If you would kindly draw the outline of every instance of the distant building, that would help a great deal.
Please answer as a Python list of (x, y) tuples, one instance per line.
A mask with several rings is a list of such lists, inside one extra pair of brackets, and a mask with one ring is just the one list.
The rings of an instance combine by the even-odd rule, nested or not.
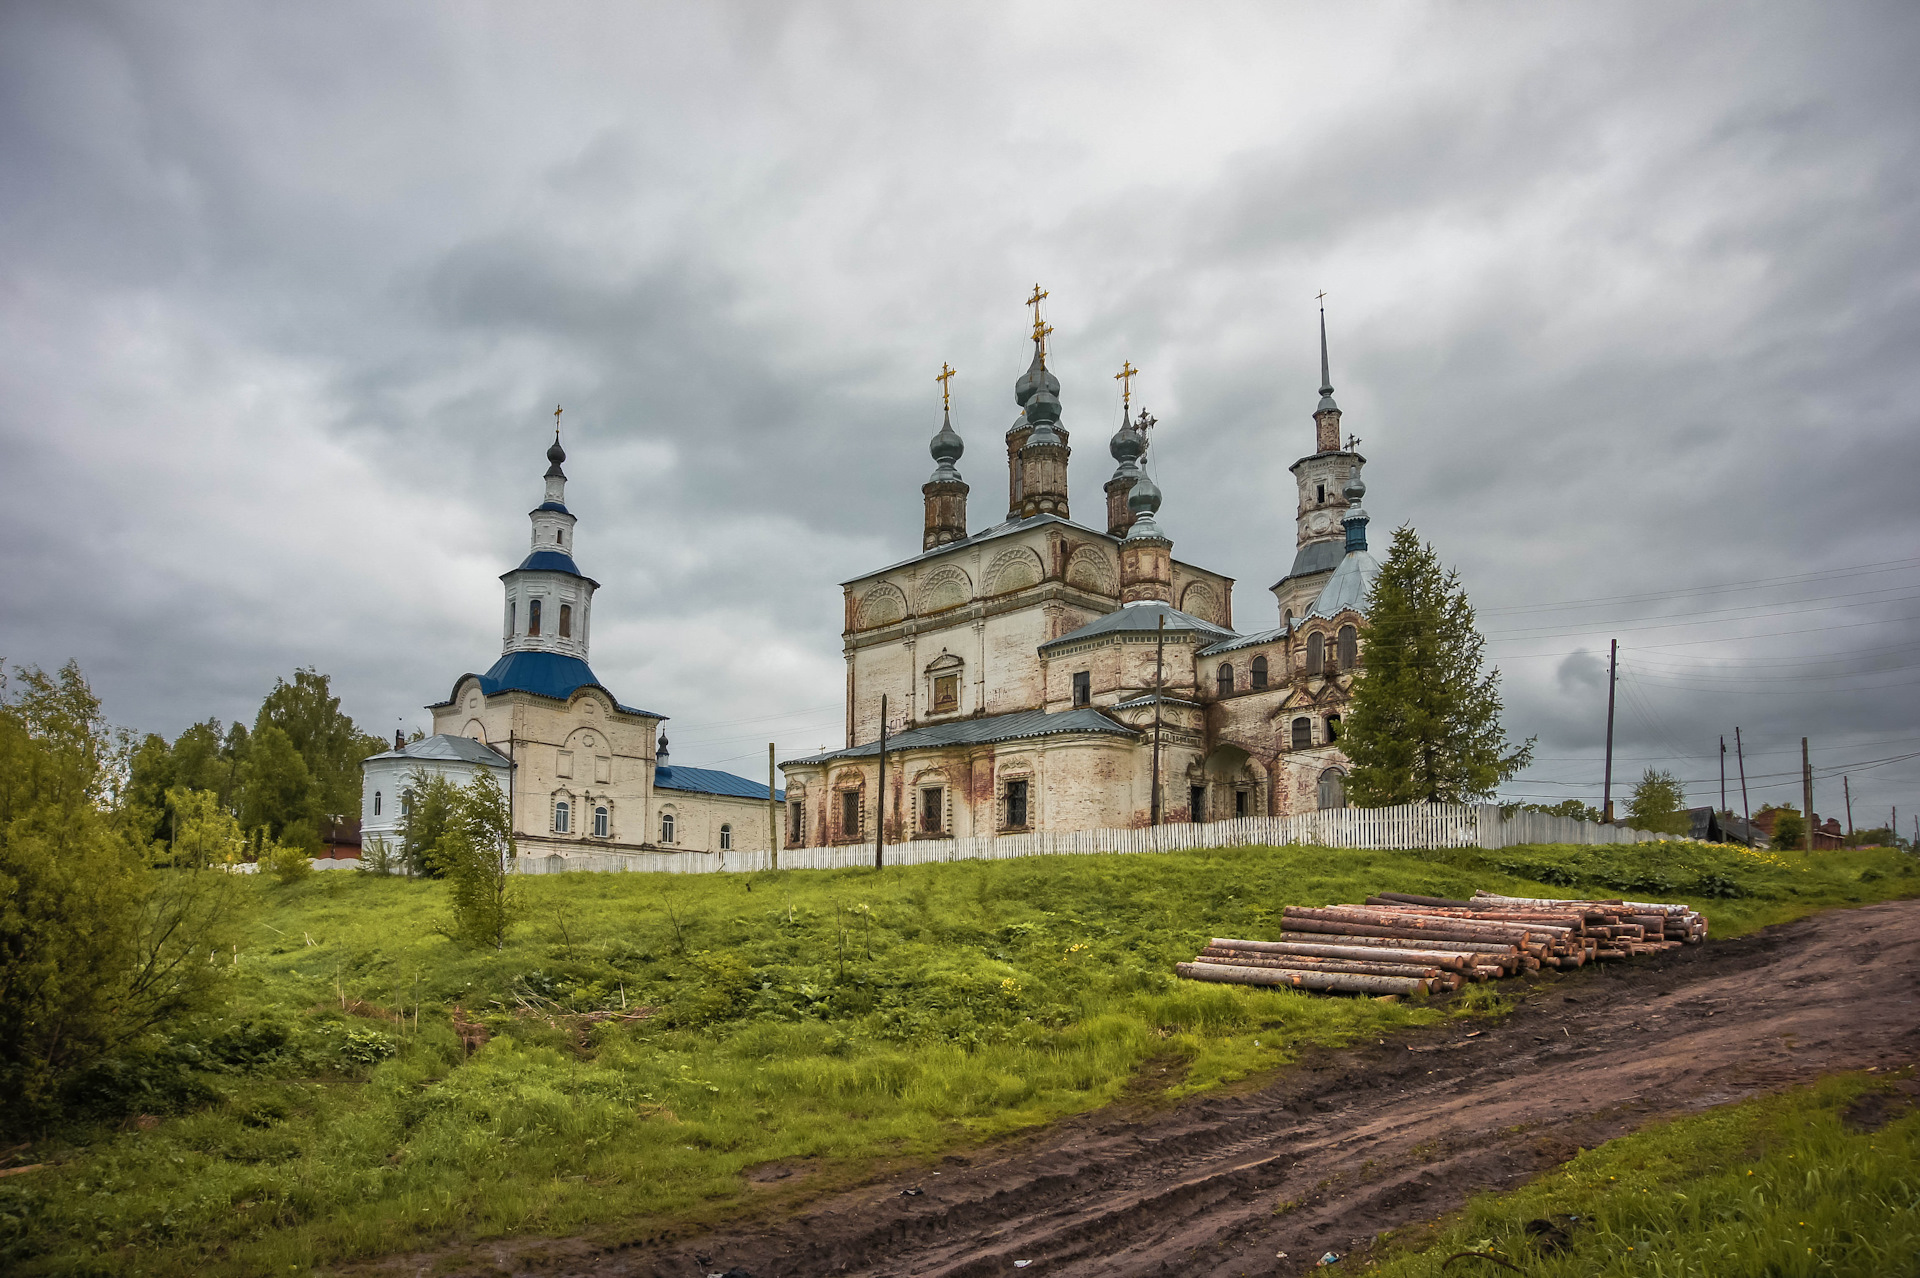
[(515, 836), (521, 855), (661, 851), (718, 852), (769, 847), (768, 787), (721, 771), (668, 768), (667, 740), (658, 734), (666, 715), (622, 704), (588, 665), (592, 603), (599, 584), (579, 571), (573, 558), (576, 518), (565, 504), (564, 453), (557, 434), (548, 454), (544, 501), (530, 513), (532, 545), (526, 559), (503, 575), (503, 655), (483, 674), (462, 674), (446, 700), (432, 705), (434, 736), (367, 759), (363, 765), (362, 838), (397, 841), (414, 775), (441, 775), (464, 785), (483, 769), (493, 773), (509, 800)]
[[(1033, 360), (1013, 388), (1019, 414), (1006, 434), (1010, 502), (1003, 520), (977, 533), (967, 531), (968, 486), (955, 465), (965, 449), (947, 413), (930, 446), (936, 468), (924, 488), (923, 550), (917, 555), (843, 583), (846, 723), (844, 747), (783, 763), (789, 786), (786, 842), (799, 847), (870, 840), (876, 811), (884, 807), (887, 839), (1146, 825), (1344, 807), (1348, 761), (1335, 743), (1361, 662), (1366, 600), (1377, 565), (1367, 548), (1361, 455), (1343, 443), (1328, 370), (1322, 317), (1322, 383), (1312, 453), (1296, 461), (1296, 548), (1289, 571), (1274, 585), (1277, 626), (1235, 631), (1231, 577), (1173, 558), (1171, 538), (1158, 523), (1163, 493), (1142, 466), (1154, 419), (1124, 411), (1109, 448), (1118, 465), (1106, 486), (1105, 529), (1072, 521), (1067, 488), (1069, 445), (1036, 292)], [(887, 795), (876, 803), (883, 697), (888, 721)]]

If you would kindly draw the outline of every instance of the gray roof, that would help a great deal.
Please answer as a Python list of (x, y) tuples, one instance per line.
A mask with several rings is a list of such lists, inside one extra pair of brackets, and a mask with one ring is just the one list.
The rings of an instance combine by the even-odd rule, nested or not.
[(1288, 633), (1286, 627), (1278, 627), (1273, 629), (1239, 636), (1202, 648), (1196, 656), (1212, 656), (1285, 639)]
[(1067, 634), (1042, 644), (1038, 649), (1042, 652), (1071, 643), (1108, 634), (1145, 632), (1152, 633), (1158, 630), (1160, 617), (1165, 616), (1167, 633), (1198, 633), (1209, 643), (1232, 637), (1234, 632), (1181, 611), (1166, 603), (1154, 601), (1129, 604), (1102, 616)]
[[(1155, 704), (1156, 698), (1154, 694), (1149, 693), (1114, 704), (1111, 708), (1115, 710), (1126, 710), (1145, 707)], [(1157, 699), (1164, 704), (1194, 708), (1201, 707), (1202, 703), (1188, 699), (1169, 696), (1164, 696)]]
[(1337, 568), (1345, 553), (1345, 545), (1343, 537), (1330, 540), (1311, 542), (1299, 548), (1292, 566), (1284, 577), (1272, 588), (1276, 588), (1295, 578)]
[[(1053, 514), (1040, 514), (1033, 516), (1008, 520), (959, 541), (947, 543), (886, 566), (866, 572), (840, 583), (844, 586), (861, 581), (963, 548), (980, 544), (1051, 523), (1056, 523), (1117, 546), (1121, 539), (1108, 533)], [(1174, 557), (1173, 562), (1189, 567), (1196, 566)]]
[(501, 752), (482, 742), (463, 736), (440, 734), (409, 743), (402, 748), (371, 756), (362, 762), (396, 759), (443, 762), (463, 762), (503, 768), (508, 767), (508, 761)]
[[(1025, 711), (930, 725), (888, 736), (888, 753), (922, 748), (984, 744), (1068, 733), (1096, 733), (1132, 737), (1138, 734), (1094, 708), (1083, 707), (1053, 714), (1042, 711)], [(789, 765), (822, 763), (834, 760), (875, 757), (878, 753), (878, 743), (873, 742), (789, 761)]]
[(1306, 617), (1331, 617), (1348, 608), (1364, 612), (1373, 580), (1379, 570), (1379, 563), (1364, 549), (1348, 553), (1306, 613)]

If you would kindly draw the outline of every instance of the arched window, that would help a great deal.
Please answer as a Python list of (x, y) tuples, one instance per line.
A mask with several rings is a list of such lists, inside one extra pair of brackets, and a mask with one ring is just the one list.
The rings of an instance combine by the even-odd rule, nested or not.
[(720, 831), (720, 850), (731, 850), (733, 846), (732, 828), (730, 824), (722, 824)]
[(532, 599), (529, 605), (529, 621), (527, 633), (530, 636), (539, 636), (541, 632), (541, 619), (542, 601), (538, 599)]
[(1316, 632), (1309, 635), (1307, 641), (1306, 670), (1309, 675), (1319, 675), (1323, 673), (1324, 665), (1324, 636)]
[(1304, 749), (1311, 747), (1311, 721), (1305, 717), (1298, 717), (1292, 723), (1292, 749)]
[(557, 527), (555, 530), (555, 541), (557, 545), (561, 540), (561, 532)]
[(509, 611), (507, 621), (507, 632), (510, 637), (513, 634), (517, 625), (517, 601), (509, 601)]
[(1218, 669), (1217, 676), (1217, 687), (1218, 695), (1223, 696), (1231, 695), (1234, 690), (1234, 672), (1230, 663), (1222, 663)]
[(1261, 655), (1254, 658), (1251, 664), (1250, 673), (1250, 687), (1257, 689), (1268, 687), (1269, 665), (1267, 656)]
[(1290, 607), (1283, 609), (1283, 630), (1291, 632), (1293, 625), (1293, 614)]
[(1315, 500), (1319, 503), (1324, 503), (1326, 499), (1325, 492), (1325, 485), (1323, 481), (1322, 483), (1316, 484), (1316, 495)]
[(1337, 714), (1329, 714), (1326, 718), (1326, 740), (1330, 742), (1337, 740), (1341, 731), (1341, 717)]
[(1318, 807), (1323, 810), (1343, 808), (1347, 806), (1344, 791), (1343, 774), (1337, 769), (1327, 769), (1320, 777), (1317, 789), (1317, 797)]
[(554, 809), (554, 830), (558, 833), (570, 833), (570, 803), (564, 800), (556, 802)]
[(382, 812), (382, 796), (381, 792), (376, 791), (373, 797), (373, 814), (378, 817)]
[(1342, 671), (1351, 671), (1357, 663), (1357, 630), (1352, 624), (1340, 627), (1337, 638), (1337, 651), (1339, 667)]
[(572, 629), (572, 610), (571, 605), (563, 603), (560, 607), (558, 633), (559, 637), (571, 637)]
[(675, 841), (676, 822), (674, 813), (669, 812), (661, 814), (661, 830), (660, 841), (664, 844), (669, 844)]
[(595, 807), (594, 818), (594, 836), (601, 838), (609, 838), (609, 810), (605, 805)]

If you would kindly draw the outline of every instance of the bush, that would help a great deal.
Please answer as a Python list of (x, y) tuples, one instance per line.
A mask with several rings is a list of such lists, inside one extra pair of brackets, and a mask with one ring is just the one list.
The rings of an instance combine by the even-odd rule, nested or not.
[(277, 843), (271, 846), (260, 862), (262, 867), (272, 872), (283, 883), (290, 884), (306, 878), (314, 872), (311, 860), (306, 851), (298, 847)]

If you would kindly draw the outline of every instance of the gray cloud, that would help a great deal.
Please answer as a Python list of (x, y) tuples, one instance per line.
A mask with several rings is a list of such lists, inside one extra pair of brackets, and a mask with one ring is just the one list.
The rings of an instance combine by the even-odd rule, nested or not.
[[(1513, 794), (1596, 799), (1605, 696), (1590, 654), (1623, 642), (1618, 774), (1664, 765), (1717, 793), (1717, 737), (1741, 724), (1761, 773), (1791, 773), (1803, 734), (1826, 765), (1878, 760), (1913, 749), (1920, 646), (1915, 519), (1920, 171), (1911, 76), (1920, 16), (1898, 5), (1463, 10), (1085, 7), (601, 6), (552, 17), (508, 9), (14, 4), (0, 20), (0, 428), (6, 451), (0, 651), (14, 661), (82, 660), (119, 721), (170, 732), (205, 714), (247, 715), (274, 676), (309, 661), (330, 672), (369, 727), (405, 721), (494, 654), (497, 581), (520, 547), (553, 404), (564, 401), (583, 566), (603, 581), (594, 664), (622, 695), (674, 714), (678, 756), (750, 769), (766, 738), (811, 747), (839, 732), (838, 580), (915, 548), (939, 363), (952, 361), (976, 527), (993, 520), (1028, 286), (1048, 285), (1080, 514), (1096, 521), (1122, 357), (1162, 423), (1156, 461), (1177, 554), (1237, 575), (1236, 619), (1257, 625), (1292, 551), (1290, 464), (1309, 444), (1318, 370), (1312, 294), (1328, 289), (1337, 395), (1367, 455), (1376, 535), (1409, 521), (1463, 572), (1504, 675), (1513, 733), (1540, 736), (1540, 761)], [(1916, 794), (1911, 761), (1858, 771), (1856, 817)], [(1766, 776), (1754, 799), (1791, 797), (1793, 779)]]

